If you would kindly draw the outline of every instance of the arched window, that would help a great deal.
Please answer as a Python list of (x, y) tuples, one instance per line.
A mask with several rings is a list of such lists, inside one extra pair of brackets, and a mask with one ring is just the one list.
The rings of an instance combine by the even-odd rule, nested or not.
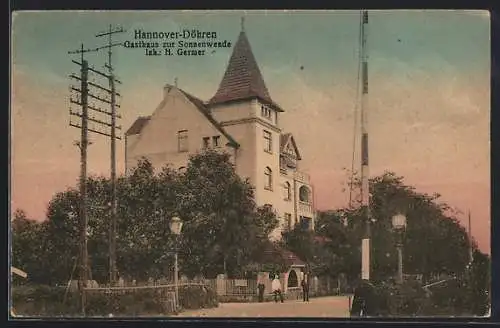
[(299, 200), (302, 202), (309, 203), (310, 201), (310, 191), (308, 187), (306, 186), (301, 186), (299, 189)]
[(268, 167), (266, 167), (265, 170), (265, 189), (272, 190), (272, 170)]
[(291, 198), (291, 186), (289, 182), (287, 180), (284, 184), (284, 199), (286, 200), (290, 200)]

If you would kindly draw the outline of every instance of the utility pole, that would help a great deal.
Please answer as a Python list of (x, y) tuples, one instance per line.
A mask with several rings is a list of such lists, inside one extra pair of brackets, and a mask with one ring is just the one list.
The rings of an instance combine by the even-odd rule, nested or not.
[(364, 211), (365, 223), (365, 233), (362, 242), (362, 258), (361, 279), (370, 280), (370, 246), (371, 231), (370, 227), (371, 223), (370, 198), (369, 183), (369, 167), (368, 134), (368, 119), (367, 112), (369, 108), (368, 85), (368, 44), (367, 40), (368, 32), (368, 12), (364, 9), (361, 14), (361, 21), (362, 19), (361, 30), (362, 35), (361, 46), (362, 74), (362, 88), (361, 111), (361, 180), (362, 207)]
[(469, 209), (468, 214), (468, 227), (469, 245), (469, 265), (471, 265), (473, 261), (473, 241), (471, 229), (471, 213)]
[[(76, 127), (81, 129), (81, 137), (80, 142), (75, 143), (80, 147), (80, 176), (79, 180), (80, 198), (80, 215), (79, 226), (80, 235), (79, 242), (80, 246), (79, 287), (81, 298), (81, 305), (82, 313), (85, 317), (86, 296), (84, 291), (87, 286), (89, 272), (88, 259), (87, 236), (88, 219), (87, 214), (87, 192), (86, 188), (87, 172), (87, 148), (89, 144), (88, 139), (88, 69), (88, 63), (84, 58), (83, 54), (92, 50), (84, 48), (83, 43), (80, 49), (68, 52), (70, 54), (81, 54), (81, 63), (73, 61), (80, 66), (80, 78), (73, 74), (70, 77), (80, 81), (80, 89), (71, 86), (71, 90), (76, 92), (80, 101), (76, 101), (81, 107), (81, 113), (76, 113), (81, 119), (80, 125), (70, 122), (70, 126)], [(76, 114), (70, 110), (70, 116)], [(69, 100), (73, 103), (73, 99)]]
[(108, 76), (110, 94), (111, 118), (111, 129), (110, 134), (111, 142), (111, 182), (112, 186), (111, 207), (111, 220), (109, 230), (109, 272), (110, 284), (114, 285), (117, 280), (116, 255), (117, 216), (116, 164), (116, 139), (118, 139), (116, 135), (116, 119), (117, 117), (116, 108), (120, 106), (116, 104), (116, 95), (115, 82), (120, 82), (115, 79), (112, 64), (112, 48), (115, 46), (121, 45), (121, 43), (112, 44), (112, 37), (113, 34), (126, 32), (121, 28), (113, 30), (112, 25), (109, 25), (109, 31), (97, 34), (96, 37), (108, 36), (108, 45), (99, 48), (99, 49), (106, 48), (108, 49), (108, 62), (105, 66), (108, 68), (109, 78)]
[[(121, 116), (108, 110), (101, 108), (98, 103), (109, 105), (113, 102), (107, 95), (114, 94), (120, 96), (115, 90), (114, 92), (96, 81), (89, 81), (89, 75), (95, 78), (103, 78), (108, 81), (111, 76), (89, 66), (87, 61), (83, 61), (83, 56), (81, 62), (73, 60), (71, 61), (80, 66), (86, 75), (78, 76), (71, 73), (70, 78), (80, 81), (82, 86), (81, 89), (71, 85), (70, 89), (81, 96), (71, 97), (70, 104), (80, 106), (82, 111), (76, 111), (70, 110), (70, 117), (75, 116), (81, 118), (81, 124), (75, 123), (70, 120), (70, 126), (82, 129), (82, 140), (79, 144), (82, 154), (82, 171), (80, 185), (80, 191), (82, 199), (81, 220), (82, 224), (81, 239), (82, 254), (86, 254), (82, 257), (82, 263), (81, 270), (83, 270), (81, 276), (85, 278), (82, 286), (86, 287), (89, 270), (88, 266), (87, 235), (86, 233), (88, 224), (86, 198), (86, 184), (81, 182), (86, 180), (86, 171), (88, 136), (89, 132), (109, 137), (113, 135), (108, 129), (112, 127), (112, 123), (108, 122), (109, 117), (121, 118)], [(96, 52), (102, 48), (87, 49), (83, 50), (83, 46), (82, 49), (71, 53)], [(120, 130), (120, 125), (114, 128)], [(122, 139), (115, 135), (115, 139)], [(91, 110), (92, 116), (88, 115)], [(90, 122), (93, 126), (88, 126)], [(119, 83), (120, 81), (113, 79)]]

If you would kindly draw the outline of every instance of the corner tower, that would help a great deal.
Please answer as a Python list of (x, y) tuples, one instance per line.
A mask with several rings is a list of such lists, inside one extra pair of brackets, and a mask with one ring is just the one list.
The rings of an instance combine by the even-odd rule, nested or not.
[(238, 174), (244, 178), (248, 178), (255, 188), (255, 198), (257, 205), (274, 204), (282, 200), (279, 175), (280, 175), (280, 135), (279, 116), (284, 110), (273, 101), (265, 83), (246, 34), (243, 17), (242, 19), (241, 31), (235, 44), (225, 72), (216, 92), (207, 104), (211, 113), (221, 124), (232, 135), (238, 140), (241, 146), (238, 150), (235, 161)]

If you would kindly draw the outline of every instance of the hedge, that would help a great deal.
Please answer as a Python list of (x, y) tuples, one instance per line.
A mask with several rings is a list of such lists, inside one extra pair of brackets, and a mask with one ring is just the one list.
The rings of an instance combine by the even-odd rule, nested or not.
[(425, 290), (420, 283), (413, 281), (408, 281), (400, 285), (383, 284), (376, 286), (376, 294), (378, 307), (376, 310), (377, 315), (381, 316), (412, 317), (437, 316), (446, 317), (455, 316), (465, 316), (469, 317), (486, 315), (485, 314), (489, 306), (488, 292), (484, 291), (478, 291), (470, 288), (465, 281), (458, 279), (454, 279), (436, 287)]
[[(111, 314), (115, 316), (159, 316), (173, 314), (172, 298), (164, 288), (142, 288), (140, 289), (130, 289), (118, 292), (107, 293), (103, 290), (90, 291), (86, 293), (86, 315), (97, 317), (107, 316)], [(65, 288), (39, 285), (35, 286), (28, 286), (16, 287), (12, 289), (12, 305), (17, 315), (33, 317), (54, 317), (81, 316), (80, 297), (79, 292), (68, 292), (66, 296)], [(179, 301), (181, 309), (194, 309), (216, 307), (218, 303), (216, 293), (207, 286), (180, 286), (179, 291)]]

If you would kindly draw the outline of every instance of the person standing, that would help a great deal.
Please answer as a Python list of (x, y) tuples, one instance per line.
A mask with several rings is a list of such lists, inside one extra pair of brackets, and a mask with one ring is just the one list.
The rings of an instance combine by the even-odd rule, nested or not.
[(278, 295), (282, 304), (284, 301), (283, 295), (282, 293), (280, 280), (278, 279), (278, 275), (275, 275), (273, 280), (272, 281), (272, 288), (274, 296), (274, 299), (277, 304), (278, 300)]
[(259, 302), (263, 302), (264, 300), (264, 293), (265, 287), (262, 276), (260, 277), (258, 281), (258, 286), (257, 284), (258, 292), (258, 300)]
[(308, 274), (305, 274), (301, 282), (302, 289), (303, 293), (303, 301), (306, 302), (306, 301), (309, 302), (309, 278)]

